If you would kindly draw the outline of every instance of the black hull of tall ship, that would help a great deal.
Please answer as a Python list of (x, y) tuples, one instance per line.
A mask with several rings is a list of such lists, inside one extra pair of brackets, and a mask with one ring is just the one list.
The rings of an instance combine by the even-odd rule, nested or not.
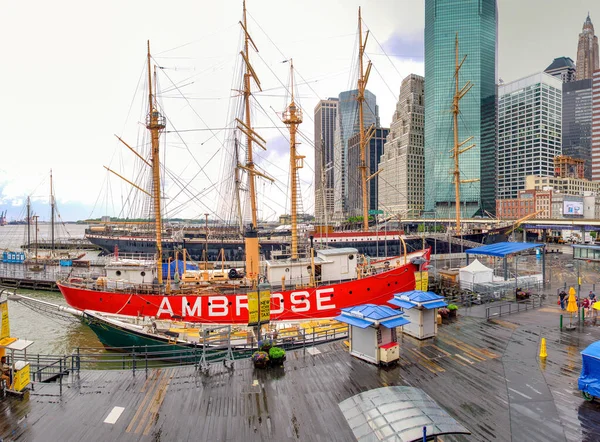
[[(185, 250), (193, 260), (204, 260), (204, 251), (208, 250), (206, 259), (210, 261), (218, 261), (222, 259), (220, 252), (224, 251), (225, 261), (244, 261), (244, 240), (213, 240), (209, 239), (207, 243), (202, 240), (188, 241), (180, 241), (166, 240), (162, 243), (163, 253), (167, 256), (173, 256), (175, 250)], [(339, 238), (335, 241), (328, 242), (326, 246), (335, 248), (348, 247), (356, 248), (360, 254), (372, 257), (400, 256), (404, 253), (403, 246), (399, 239), (357, 240)], [(150, 254), (154, 253), (156, 243), (153, 239), (145, 237), (127, 237), (96, 235), (85, 235), (91, 242), (100, 247), (107, 253), (113, 253), (116, 245), (121, 253), (137, 253)], [(473, 247), (457, 242), (452, 243), (440, 238), (435, 239), (426, 237), (423, 245), (423, 237), (406, 237), (405, 241), (408, 253), (430, 247), (433, 254), (461, 253)], [(483, 233), (471, 234), (461, 236), (464, 240), (483, 244), (492, 244), (507, 240), (506, 228)], [(273, 259), (272, 252), (284, 251), (290, 244), (283, 239), (270, 239), (261, 241), (261, 252), (266, 259)], [(324, 245), (316, 245), (317, 249)]]
[[(162, 248), (164, 256), (173, 256), (176, 250), (181, 252), (184, 248), (187, 254), (193, 260), (204, 260), (204, 251), (207, 250), (207, 255), (206, 259), (209, 261), (219, 261), (223, 259), (226, 261), (241, 261), (245, 260), (244, 248), (244, 242), (241, 238), (240, 240), (208, 240), (207, 242), (191, 241), (178, 241), (168, 240), (162, 241)], [(98, 246), (106, 253), (113, 253), (117, 246), (119, 253), (153, 254), (156, 248), (156, 241), (152, 239), (144, 237), (135, 238), (111, 237), (96, 235), (86, 235), (89, 241)], [(286, 241), (268, 240), (261, 243), (261, 254), (267, 258), (270, 258), (273, 251), (283, 251), (288, 244)], [(224, 259), (221, 254), (221, 249), (224, 253)]]

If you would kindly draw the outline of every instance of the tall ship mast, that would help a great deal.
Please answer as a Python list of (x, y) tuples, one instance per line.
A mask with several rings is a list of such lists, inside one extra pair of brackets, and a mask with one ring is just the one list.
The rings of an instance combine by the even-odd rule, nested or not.
[[(241, 94), (245, 116), (236, 119), (236, 126), (246, 137), (246, 162), (236, 166), (248, 174), (251, 221), (245, 232), (245, 268), (195, 272), (184, 269), (177, 278), (171, 280), (170, 271), (163, 285), (160, 241), (161, 225), (160, 177), (158, 140), (166, 122), (157, 109), (155, 94), (149, 73), (149, 110), (146, 125), (152, 136), (153, 201), (157, 236), (157, 259), (153, 262), (141, 260), (137, 263), (113, 256), (105, 268), (106, 276), (92, 279), (67, 276), (56, 282), (69, 305), (80, 310), (91, 310), (130, 316), (150, 316), (163, 319), (179, 319), (192, 322), (219, 324), (249, 324), (249, 293), (255, 293), (259, 282), (266, 282), (270, 287), (270, 318), (275, 321), (297, 321), (309, 318), (332, 318), (339, 314), (342, 308), (368, 303), (385, 304), (395, 293), (414, 289), (417, 266), (408, 260), (375, 264), (359, 261), (358, 250), (354, 248), (318, 250), (315, 257), (312, 249), (310, 263), (298, 257), (297, 206), (300, 196), (297, 176), (305, 158), (297, 152), (297, 130), (302, 121), (302, 112), (296, 101), (293, 65), (291, 61), (291, 100), (283, 114), (283, 122), (288, 126), (290, 135), (290, 174), (293, 227), (291, 259), (265, 261), (261, 269), (259, 258), (259, 238), (256, 227), (258, 219), (254, 178), (259, 177), (273, 180), (256, 167), (253, 149), (255, 143), (264, 148), (265, 140), (255, 132), (250, 117), (251, 82), (261, 86), (249, 57), (249, 47), (257, 48), (248, 32), (246, 6), (244, 1), (242, 26), (244, 49), (241, 53), (243, 72)], [(428, 251), (420, 250), (413, 257), (428, 256)], [(146, 68), (151, 72), (149, 49)], [(239, 177), (229, 176), (230, 180), (239, 181)], [(159, 284), (153, 284), (155, 274)]]
[(367, 64), (366, 72), (364, 72), (363, 65), (363, 57), (369, 34), (369, 31), (366, 32), (364, 42), (362, 38), (362, 24), (361, 9), (359, 6), (358, 15), (359, 41), (359, 63), (358, 92), (357, 97), (359, 112), (359, 129), (360, 139), (359, 143), (360, 155), (360, 161), (362, 196), (363, 228), (364, 233), (369, 230), (368, 206), (369, 207), (368, 201), (367, 182), (366, 145), (369, 141), (373, 132), (371, 127), (369, 130), (369, 136), (365, 137), (364, 122), (364, 106), (366, 86), (372, 65), (370, 59)]
[(460, 236), (461, 232), (461, 215), (460, 204), (461, 200), (460, 187), (462, 183), (476, 182), (480, 179), (460, 179), (460, 163), (459, 158), (461, 154), (467, 151), (475, 146), (475, 143), (463, 148), (462, 146), (474, 138), (472, 136), (459, 143), (458, 123), (459, 107), (459, 102), (474, 85), (469, 81), (459, 90), (459, 72), (466, 58), (466, 54), (459, 64), (459, 46), (458, 33), (456, 33), (455, 42), (455, 72), (454, 76), (455, 82), (455, 91), (452, 104), (454, 144), (452, 154), (454, 162), (453, 177), (453, 181), (455, 188), (456, 221), (455, 234)]
[(151, 156), (152, 178), (152, 190), (153, 204), (155, 223), (157, 280), (159, 284), (163, 284), (162, 265), (162, 226), (161, 203), (160, 164), (160, 160), (159, 141), (161, 132), (166, 128), (165, 117), (161, 115), (157, 108), (153, 89), (151, 63), (150, 43), (148, 40), (147, 45), (148, 94), (148, 101), (149, 111), (146, 120), (146, 128), (150, 131), (151, 137)]
[(296, 105), (294, 95), (294, 81), (293, 60), (290, 60), (290, 79), (291, 101), (283, 115), (283, 122), (289, 127), (290, 143), (290, 183), (291, 205), (291, 260), (298, 260), (298, 243), (297, 220), (297, 205), (300, 189), (299, 190), (298, 169), (303, 168), (303, 161), (305, 157), (297, 154), (296, 145), (296, 134), (298, 126), (303, 121), (302, 110)]

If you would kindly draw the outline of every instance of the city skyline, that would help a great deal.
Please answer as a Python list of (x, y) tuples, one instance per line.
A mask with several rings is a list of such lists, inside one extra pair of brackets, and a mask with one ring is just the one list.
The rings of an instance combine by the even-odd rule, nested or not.
[[(112, 196), (103, 191), (107, 177), (102, 165), (126, 163), (128, 154), (112, 134), (123, 134), (125, 125), (140, 118), (127, 116), (132, 102), (132, 95), (144, 61), (146, 40), (150, 39), (155, 57), (170, 77), (187, 72), (195, 86), (186, 85), (185, 93), (190, 92), (196, 113), (206, 121), (204, 125), (187, 117), (180, 119), (178, 113), (183, 100), (167, 102), (176, 129), (222, 128), (227, 112), (227, 99), (231, 92), (231, 71), (224, 59), (235, 60), (242, 2), (234, 1), (203, 7), (194, 2), (181, 2), (169, 9), (153, 3), (129, 2), (125, 5), (110, 1), (90, 12), (74, 1), (60, 1), (51, 6), (43, 2), (33, 2), (38, 14), (31, 17), (25, 4), (11, 4), (5, 9), (6, 26), (0, 30), (0, 37), (9, 42), (3, 57), (7, 67), (0, 75), (0, 80), (6, 85), (0, 117), (5, 128), (0, 137), (5, 152), (0, 183), (0, 209), (8, 210), (8, 219), (19, 217), (26, 194), (35, 196), (34, 205), (47, 201), (44, 179), (51, 167), (55, 172), (56, 198), (66, 221), (118, 213), (123, 200), (121, 185), (112, 183)], [(389, 127), (402, 80), (409, 73), (423, 74), (424, 1), (380, 2), (347, 2), (342, 6), (309, 1), (300, 6), (291, 2), (248, 2), (253, 37), (261, 53), (253, 56), (265, 88), (282, 87), (269, 70), (286, 79), (284, 59), (293, 56), (296, 67), (309, 84), (304, 86), (300, 98), (306, 115), (311, 114), (317, 101), (354, 88), (350, 70), (353, 60), (357, 8), (362, 5), (363, 17), (372, 34), (366, 54), (375, 62), (368, 88), (377, 96), (382, 126)], [(600, 20), (600, 6), (592, 1), (571, 1), (568, 7), (557, 1), (517, 2), (513, 0), (499, 0), (499, 78), (509, 81), (543, 69), (557, 56), (576, 58), (577, 39), (589, 10), (591, 20)], [(264, 156), (264, 167), (281, 161), (288, 146), (283, 136), (272, 130), (266, 132), (269, 150)], [(312, 147), (304, 145), (308, 166), (302, 174), (306, 210), (314, 211), (314, 176)], [(220, 147), (205, 130), (188, 145), (202, 157), (211, 155)], [(311, 31), (296, 30), (292, 40), (286, 38), (289, 25), (283, 18), (287, 12), (301, 23), (311, 22)], [(265, 219), (285, 211), (285, 201), (261, 209)], [(282, 95), (263, 106), (281, 111), (286, 103)], [(306, 121), (301, 129), (309, 140), (313, 140), (312, 122)], [(207, 208), (196, 207), (179, 215), (197, 217)], [(189, 176), (188, 164), (175, 166), (174, 171)], [(561, 28), (546, 25), (560, 19)], [(278, 43), (272, 48), (265, 34)], [(284, 183), (282, 170), (277, 178)], [(324, 14), (312, 14), (317, 8)]]

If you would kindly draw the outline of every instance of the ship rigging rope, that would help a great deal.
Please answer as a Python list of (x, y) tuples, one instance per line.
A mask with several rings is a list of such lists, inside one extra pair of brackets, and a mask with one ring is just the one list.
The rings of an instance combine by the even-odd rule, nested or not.
[(81, 321), (74, 316), (66, 312), (58, 310), (59, 309), (53, 307), (33, 302), (26, 299), (21, 299), (17, 302), (22, 305), (31, 310), (42, 315), (46, 318), (54, 321), (59, 320), (64, 322), (77, 323)]
[[(205, 165), (201, 165), (192, 153), (189, 147), (179, 133), (178, 134), (180, 141), (185, 145), (186, 149), (194, 161), (198, 166), (210, 184), (214, 185), (213, 181), (207, 173), (206, 174), (205, 168), (215, 156), (214, 154)], [(170, 83), (185, 100), (187, 104), (192, 111), (204, 125), (207, 129), (209, 126), (205, 121), (198, 113), (194, 108), (189, 101), (166, 72), (163, 71), (163, 73)], [(226, 148), (224, 144), (221, 140), (218, 140), (219, 144), (220, 144), (222, 149)], [(220, 198), (224, 198), (217, 186), (217, 192)], [(167, 117), (168, 120), (172, 127), (175, 127), (171, 120)], [(216, 138), (217, 132), (211, 131), (212, 135)], [(218, 150), (214, 153), (218, 152)]]

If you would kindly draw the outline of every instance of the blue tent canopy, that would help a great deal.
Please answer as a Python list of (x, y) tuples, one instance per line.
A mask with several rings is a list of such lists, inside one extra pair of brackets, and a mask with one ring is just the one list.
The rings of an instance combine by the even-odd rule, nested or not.
[[(168, 273), (170, 279), (174, 277), (177, 268), (180, 277), (183, 272), (184, 267), (184, 263), (181, 259), (177, 261), (171, 261), (169, 269), (169, 264), (165, 263), (162, 264), (162, 270), (166, 278)], [(198, 270), (198, 266), (190, 263), (191, 262), (186, 262), (185, 268), (188, 270)]]
[(544, 244), (534, 243), (505, 242), (469, 249), (465, 251), (466, 254), (477, 255), (485, 255), (505, 258), (508, 255), (514, 254), (522, 251), (539, 247), (544, 247)]
[(582, 369), (581, 374), (578, 380), (578, 389), (592, 396), (600, 398), (600, 341), (597, 341), (589, 346), (581, 352), (582, 356)]

